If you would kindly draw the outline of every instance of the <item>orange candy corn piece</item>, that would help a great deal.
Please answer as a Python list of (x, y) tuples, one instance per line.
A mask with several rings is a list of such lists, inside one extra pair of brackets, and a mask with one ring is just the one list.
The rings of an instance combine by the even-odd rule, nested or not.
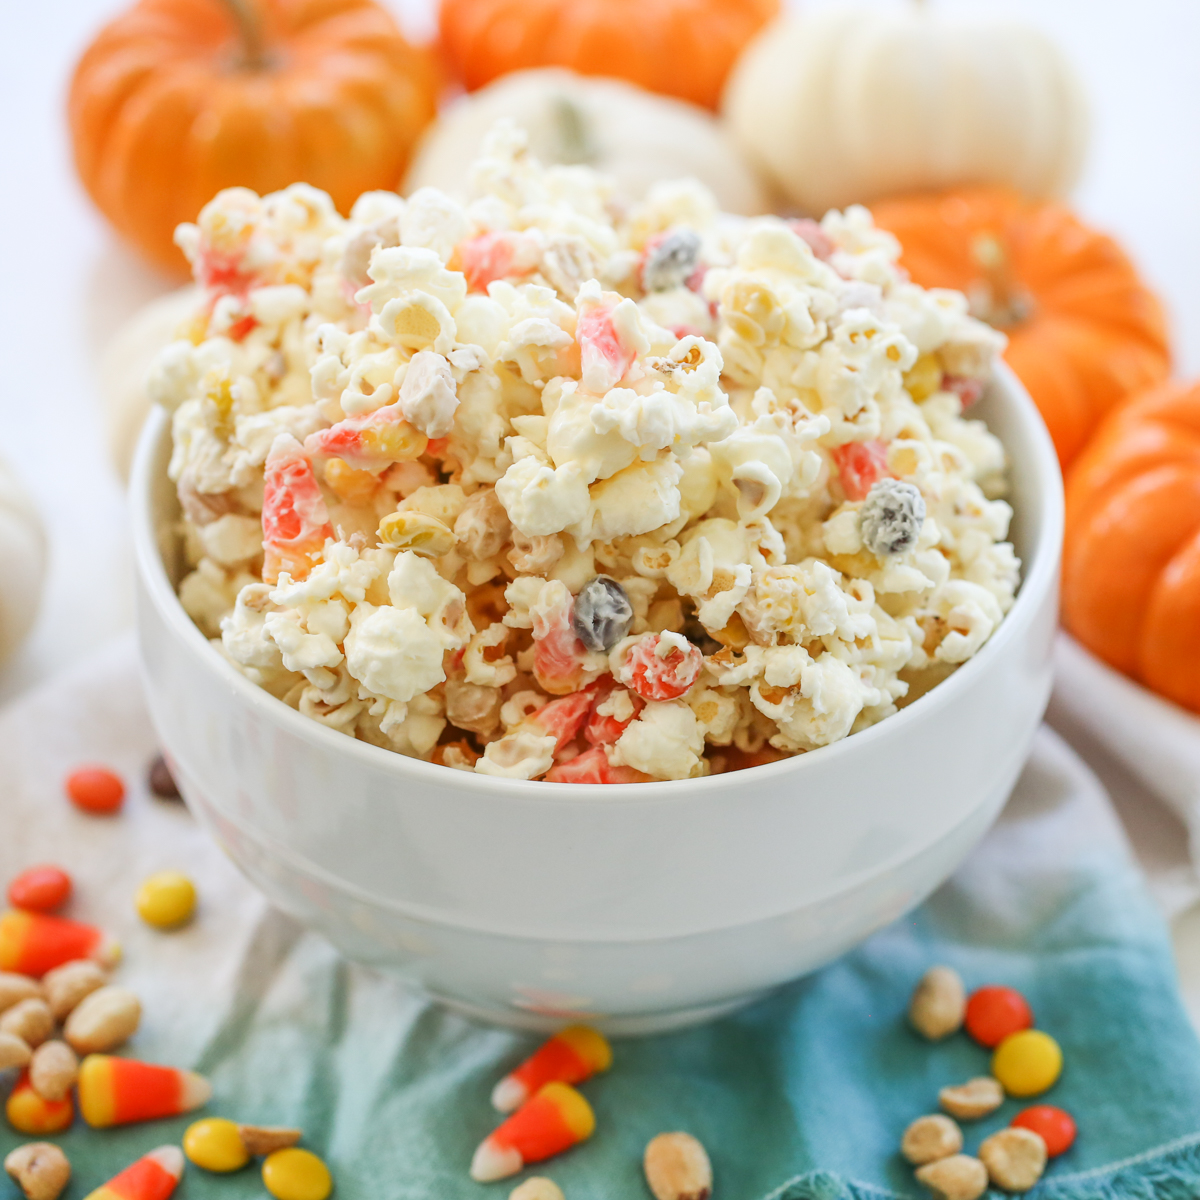
[(591, 1136), (595, 1126), (594, 1114), (585, 1098), (568, 1084), (552, 1082), (542, 1087), (525, 1105), (501, 1124), (476, 1150), (470, 1168), (471, 1177), (478, 1182), (489, 1182), (515, 1174), (528, 1164), (543, 1160), (566, 1150)]
[(94, 1053), (86, 1057), (80, 1067), (78, 1089), (81, 1114), (90, 1127), (101, 1128), (179, 1115), (200, 1107), (210, 1099), (212, 1089), (207, 1079), (193, 1072)]
[(167, 1200), (175, 1190), (184, 1169), (184, 1155), (177, 1146), (165, 1145), (150, 1152), (123, 1170), (111, 1180), (88, 1195), (85, 1200)]
[(70, 1126), (74, 1117), (74, 1105), (69, 1095), (58, 1101), (48, 1101), (35, 1091), (29, 1079), (28, 1071), (23, 1071), (9, 1096), (6, 1106), (6, 1116), (12, 1127), (22, 1134), (30, 1136), (42, 1136), (59, 1132)]
[(555, 1081), (570, 1084), (583, 1082), (594, 1074), (608, 1069), (612, 1060), (611, 1047), (602, 1034), (587, 1026), (571, 1026), (561, 1030), (543, 1044), (537, 1051), (497, 1084), (492, 1094), (492, 1104), (501, 1112), (513, 1112), (544, 1085)]
[(114, 966), (120, 957), (120, 948), (117, 942), (98, 928), (47, 914), (20, 910), (11, 910), (0, 914), (0, 971), (12, 972), (38, 977), (67, 962), (80, 959), (91, 959), (105, 966)]

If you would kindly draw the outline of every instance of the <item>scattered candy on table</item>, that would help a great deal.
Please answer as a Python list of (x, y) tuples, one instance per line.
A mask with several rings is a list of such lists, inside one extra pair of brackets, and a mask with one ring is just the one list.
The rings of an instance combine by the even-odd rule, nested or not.
[(1062, 1052), (1056, 1041), (1042, 1030), (1027, 1029), (1010, 1035), (997, 1048), (992, 1059), (992, 1073), (1010, 1096), (1023, 1097), (1037, 1095), (1047, 1090), (1057, 1081), (1062, 1069)]
[(11, 1151), (4, 1160), (5, 1171), (18, 1183), (27, 1200), (56, 1200), (66, 1187), (71, 1177), (70, 1163), (63, 1151), (55, 1144), (44, 1142), (25, 1143)]
[(978, 1158), (963, 1154), (955, 1154), (937, 1160), (920, 1167), (915, 1174), (917, 1180), (932, 1191), (939, 1200), (977, 1200), (988, 1189), (988, 1170)]
[(1046, 1145), (1048, 1157), (1056, 1157), (1070, 1148), (1076, 1138), (1076, 1125), (1073, 1118), (1063, 1109), (1049, 1105), (1037, 1105), (1024, 1109), (1013, 1118), (1011, 1126), (1029, 1129), (1038, 1134)]
[(88, 766), (76, 770), (67, 777), (65, 786), (68, 797), (81, 810), (96, 815), (110, 815), (120, 810), (125, 796), (125, 786), (120, 777), (106, 767)]
[(711, 1193), (713, 1180), (711, 1163), (704, 1147), (696, 1138), (685, 1132), (669, 1132), (657, 1135), (648, 1144), (643, 1155), (643, 1168), (647, 1183), (656, 1200), (705, 1200)]
[(997, 1079), (987, 1076), (972, 1078), (963, 1085), (944, 1087), (939, 1091), (939, 1103), (946, 1112), (959, 1119), (972, 1120), (986, 1116), (1000, 1107), (1004, 1100), (1004, 1091)]
[(963, 1023), (966, 1005), (966, 993), (961, 977), (953, 968), (936, 964), (928, 970), (919, 982), (910, 1000), (909, 1019), (913, 1026), (927, 1038), (937, 1041), (959, 1030)]
[(72, 881), (70, 876), (59, 867), (51, 865), (41, 865), (24, 870), (10, 882), (7, 893), (8, 901), (14, 908), (32, 911), (48, 912), (61, 907), (66, 903), (72, 893)]
[(136, 1161), (100, 1188), (90, 1193), (84, 1200), (166, 1200), (174, 1191), (184, 1170), (184, 1157), (179, 1148), (172, 1145), (164, 1145), (152, 1151)]
[(250, 1156), (243, 1141), (236, 1123), (224, 1118), (204, 1118), (188, 1127), (184, 1135), (183, 1148), (186, 1157), (195, 1165), (214, 1173), (227, 1173), (239, 1170), (249, 1162)]
[(0, 970), (0, 1014), (20, 1001), (31, 998), (43, 997), (43, 988), (37, 981), (23, 974)]
[(1010, 1127), (993, 1134), (984, 1140), (979, 1149), (979, 1157), (985, 1166), (991, 1183), (1001, 1189), (1011, 1192), (1026, 1192), (1036, 1184), (1044, 1171), (1047, 1159), (1047, 1146), (1038, 1134), (1023, 1127)]
[(901, 1144), (901, 1153), (911, 1164), (919, 1166), (955, 1155), (963, 1148), (963, 1132), (953, 1120), (940, 1114), (929, 1114), (918, 1118), (910, 1124), (904, 1133)]
[(44, 1043), (33, 1052), (29, 1065), (29, 1078), (33, 1087), (44, 1099), (53, 1102), (65, 1099), (78, 1079), (79, 1061), (71, 1047), (60, 1040), (52, 1040)]
[(1032, 1011), (1023, 996), (1014, 989), (998, 985), (988, 985), (975, 990), (967, 1000), (964, 1022), (967, 1033), (984, 1047), (993, 1048), (1011, 1034), (1031, 1027), (1034, 1023)]
[(26, 1069), (21, 1075), (8, 1098), (5, 1111), (9, 1122), (18, 1132), (32, 1136), (52, 1134), (66, 1129), (72, 1122), (74, 1115), (74, 1104), (69, 1096), (59, 1101), (45, 1100), (33, 1087)]
[(12, 1006), (0, 1016), (0, 1031), (19, 1037), (34, 1049), (51, 1036), (54, 1028), (54, 1021), (48, 1006), (43, 999), (38, 997), (23, 1000)]
[(268, 1192), (278, 1200), (325, 1200), (332, 1190), (333, 1182), (329, 1169), (321, 1159), (309, 1151), (295, 1147), (275, 1151), (264, 1160), (262, 1171), (263, 1182)]
[(93, 926), (46, 914), (11, 910), (0, 914), (0, 972), (13, 972), (35, 977), (40, 977), (55, 968), (76, 959), (91, 959), (104, 966), (113, 966), (120, 959), (120, 946), (113, 938)]
[(148, 877), (139, 888), (136, 898), (137, 912), (146, 923), (161, 929), (177, 928), (189, 921), (194, 913), (196, 902), (195, 886), (187, 876), (177, 871), (163, 871)]
[(106, 985), (108, 981), (107, 972), (97, 963), (89, 959), (81, 959), (68, 962), (46, 973), (42, 980), (45, 996), (55, 1020), (62, 1022), (87, 996)]
[(577, 1084), (610, 1067), (612, 1059), (611, 1047), (602, 1034), (588, 1026), (570, 1026), (556, 1033), (512, 1072), (499, 1081), (492, 1093), (492, 1103), (497, 1110), (508, 1113), (517, 1109), (546, 1083), (556, 1081), (568, 1084)]
[(562, 1152), (590, 1137), (595, 1127), (595, 1119), (591, 1107), (583, 1096), (568, 1084), (552, 1082), (545, 1085), (515, 1113), (509, 1117), (480, 1144), (472, 1159), (470, 1174), (477, 1182), (489, 1182), (517, 1173), (527, 1164), (540, 1161)]
[(207, 1078), (190, 1071), (93, 1053), (85, 1058), (80, 1068), (78, 1091), (80, 1110), (84, 1120), (95, 1129), (184, 1114), (199, 1107), (210, 1099), (212, 1090)]
[(0, 1032), (0, 1072), (14, 1067), (24, 1067), (31, 1061), (32, 1053), (27, 1043), (18, 1035)]
[(160, 754), (155, 757), (148, 770), (147, 777), (147, 783), (152, 794), (161, 799), (180, 799), (180, 791), (172, 773), (164, 757)]

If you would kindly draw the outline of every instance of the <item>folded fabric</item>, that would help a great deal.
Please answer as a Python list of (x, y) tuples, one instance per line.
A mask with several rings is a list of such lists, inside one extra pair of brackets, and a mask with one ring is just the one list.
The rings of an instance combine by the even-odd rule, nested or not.
[[(1060, 1200), (1200, 1195), (1200, 1050), (1177, 998), (1169, 943), (1103, 792), (1080, 760), (1053, 734), (1045, 730), (1000, 822), (955, 877), (925, 905), (829, 967), (720, 1022), (667, 1036), (617, 1042), (612, 1070), (581, 1085), (598, 1117), (592, 1141), (540, 1167), (574, 1200), (647, 1196), (639, 1165), (644, 1144), (658, 1131), (684, 1129), (700, 1138), (714, 1159), (715, 1200), (863, 1200), (922, 1192), (896, 1151), (905, 1125), (936, 1107), (937, 1088), (988, 1072), (988, 1053), (961, 1034), (932, 1045), (909, 1029), (904, 1014), (915, 979), (933, 962), (951, 963), (973, 984), (1002, 981), (1020, 989), (1064, 1050), (1066, 1071), (1044, 1099), (1072, 1111), (1081, 1129), (1076, 1146), (1053, 1164), (1035, 1194)], [(328, 1160), (344, 1200), (456, 1200), (506, 1195), (513, 1181), (483, 1186), (467, 1178), (471, 1152), (499, 1120), (487, 1100), (493, 1084), (537, 1043), (533, 1038), (477, 1026), (407, 993), (397, 982), (344, 961), (323, 941), (267, 907), (177, 803), (152, 799), (140, 782), (155, 743), (140, 695), (133, 646), (125, 641), (0, 714), (0, 878), (40, 860), (59, 862), (77, 878), (72, 914), (117, 932), (127, 950), (118, 978), (144, 998), (144, 1025), (123, 1053), (201, 1070), (216, 1090), (207, 1112), (249, 1122), (300, 1125), (307, 1145)], [(77, 1124), (58, 1140), (71, 1158), (80, 1196), (152, 1146), (180, 1139), (190, 1117), (100, 1132)], [(202, 902), (193, 925), (171, 934), (140, 925), (132, 897), (142, 876), (166, 867), (186, 870), (197, 882)], [(86, 817), (62, 799), (63, 774), (82, 761), (106, 761), (132, 784), (126, 808), (117, 818)], [(255, 1169), (218, 1177), (189, 1166), (180, 1196), (231, 1200), (263, 1194)], [(964, 1126), (968, 1152), (1028, 1102), (1007, 1101), (993, 1117)], [(3, 1126), (0, 1155), (25, 1140)]]

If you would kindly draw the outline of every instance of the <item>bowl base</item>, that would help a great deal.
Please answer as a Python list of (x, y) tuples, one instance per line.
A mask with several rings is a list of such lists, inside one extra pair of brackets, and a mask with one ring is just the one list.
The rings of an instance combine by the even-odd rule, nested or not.
[(488, 1007), (473, 1004), (434, 992), (423, 991), (424, 995), (455, 1013), (477, 1022), (525, 1032), (553, 1033), (572, 1020), (581, 1021), (612, 1037), (639, 1037), (672, 1032), (709, 1022), (734, 1012), (767, 995), (773, 989), (764, 989), (712, 1004), (700, 1005), (663, 1012), (617, 1016), (606, 1016), (591, 1014), (546, 1014), (512, 1008)]

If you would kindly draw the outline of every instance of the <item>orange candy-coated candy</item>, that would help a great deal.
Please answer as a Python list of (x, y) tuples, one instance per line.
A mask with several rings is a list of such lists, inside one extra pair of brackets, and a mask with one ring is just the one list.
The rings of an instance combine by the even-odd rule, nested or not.
[(1038, 1134), (1046, 1144), (1048, 1157), (1055, 1157), (1065, 1152), (1074, 1142), (1077, 1130), (1074, 1119), (1064, 1110), (1051, 1105), (1036, 1105), (1023, 1110), (1014, 1117), (1010, 1124), (1014, 1127), (1024, 1128)]
[(42, 913), (14, 910), (0, 914), (0, 971), (12, 972), (38, 977), (67, 962), (79, 959), (91, 959), (105, 966), (113, 966), (120, 958), (119, 944), (99, 928)]
[(90, 1193), (85, 1200), (168, 1200), (176, 1188), (184, 1168), (183, 1152), (176, 1146), (167, 1145), (150, 1152), (126, 1168), (106, 1184)]
[(10, 882), (7, 893), (8, 901), (16, 908), (30, 911), (47, 912), (60, 907), (69, 899), (72, 891), (72, 878), (62, 869), (52, 865), (39, 865), (23, 871)]
[(986, 985), (975, 990), (968, 999), (964, 1019), (964, 1027), (971, 1037), (985, 1047), (993, 1048), (1011, 1034), (1032, 1027), (1034, 1023), (1033, 1013), (1024, 997), (1014, 989), (1000, 985)]
[(36, 1137), (60, 1132), (71, 1125), (74, 1115), (74, 1105), (69, 1095), (58, 1101), (47, 1101), (34, 1089), (29, 1079), (28, 1071), (23, 1071), (7, 1100), (6, 1115), (11, 1126), (23, 1135)]
[(552, 1081), (542, 1088), (479, 1145), (471, 1163), (471, 1177), (478, 1182), (489, 1182), (515, 1174), (526, 1165), (543, 1160), (566, 1150), (591, 1136), (595, 1126), (594, 1114), (584, 1097), (568, 1084)]
[(94, 815), (106, 815), (116, 813), (121, 807), (126, 793), (122, 779), (109, 769), (97, 766), (79, 768), (68, 776), (65, 786), (68, 797), (79, 808)]
[(191, 1071), (93, 1053), (84, 1059), (79, 1071), (78, 1090), (81, 1116), (93, 1128), (103, 1128), (183, 1114), (204, 1105), (211, 1096), (211, 1086), (205, 1078)]
[(559, 1031), (513, 1071), (498, 1083), (492, 1094), (492, 1103), (501, 1112), (513, 1112), (547, 1083), (555, 1081), (570, 1084), (583, 1082), (594, 1074), (608, 1069), (612, 1061), (611, 1046), (601, 1033), (587, 1026), (571, 1026)]

